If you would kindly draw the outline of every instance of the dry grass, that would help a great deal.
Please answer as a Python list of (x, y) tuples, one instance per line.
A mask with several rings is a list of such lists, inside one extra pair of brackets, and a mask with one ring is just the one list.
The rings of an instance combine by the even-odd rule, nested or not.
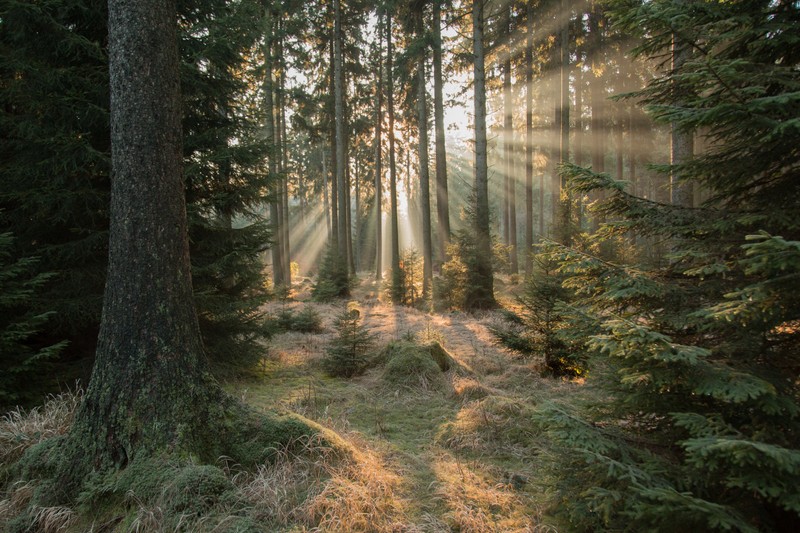
[(0, 420), (0, 464), (11, 464), (21, 457), (26, 449), (42, 441), (52, 437), (65, 434), (71, 426), (74, 414), (82, 398), (82, 390), (78, 388), (74, 391), (70, 391), (49, 397), (44, 404), (27, 411), (22, 408), (17, 408), (4, 415)]
[(76, 522), (78, 517), (77, 513), (68, 507), (57, 506), (51, 507), (33, 507), (34, 519), (33, 521), (36, 533), (62, 533), (70, 530), (70, 527)]
[(13, 484), (7, 492), (6, 498), (0, 501), (0, 524), (6, 523), (9, 520), (17, 516), (27, 508), (34, 494), (35, 486), (32, 482), (22, 481)]
[(242, 499), (251, 510), (250, 514), (255, 520), (283, 526), (300, 525), (312, 531), (358, 531), (385, 532), (409, 530), (401, 526), (404, 512), (404, 501), (398, 493), (400, 479), (385, 467), (376, 454), (355, 434), (347, 437), (357, 450), (351, 459), (345, 460), (333, 456), (328, 449), (322, 449), (314, 440), (303, 443), (302, 453), (282, 451), (273, 464), (260, 466), (254, 473), (241, 473), (233, 478)]

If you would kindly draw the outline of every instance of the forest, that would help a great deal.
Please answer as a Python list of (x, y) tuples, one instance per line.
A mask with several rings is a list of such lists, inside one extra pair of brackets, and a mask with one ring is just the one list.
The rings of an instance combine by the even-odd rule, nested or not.
[(800, 531), (800, 1), (778, 0), (0, 0), (0, 531), (12, 533), (133, 532), (492, 532), (697, 531), (788, 532)]

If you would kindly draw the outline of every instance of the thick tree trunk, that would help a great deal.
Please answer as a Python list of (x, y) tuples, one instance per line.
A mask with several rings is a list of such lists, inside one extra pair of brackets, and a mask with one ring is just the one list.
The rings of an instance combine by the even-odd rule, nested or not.
[(97, 469), (123, 467), (138, 456), (176, 448), (192, 451), (210, 430), (208, 410), (222, 397), (219, 389), (208, 374), (192, 293), (182, 162), (181, 108), (175, 1), (143, 0), (136, 2), (109, 1), (109, 48), (111, 109), (112, 166), (109, 249), (109, 262), (102, 320), (92, 378), (73, 427), (72, 438), (79, 448), (84, 467)]
[(525, 269), (526, 275), (532, 275), (532, 267), (533, 225), (533, 180), (534, 170), (533, 157), (534, 153), (533, 138), (533, 50), (534, 42), (533, 19), (533, 8), (532, 3), (528, 2), (526, 12), (527, 17), (526, 26), (525, 71), (526, 103), (526, 139), (525, 156), (526, 176), (525, 187), (526, 209), (525, 240)]
[[(427, 104), (425, 68), (425, 54), (423, 50), (417, 61), (417, 104), (419, 137), (418, 142), (420, 193), (422, 220), (423, 264), (423, 299), (427, 299), (431, 295), (432, 277), (432, 245), (429, 172), (427, 117)], [(424, 31), (424, 24), (421, 10), (418, 14), (417, 26), (418, 34), (422, 38)]]
[(446, 156), (443, 93), (442, 57), (441, 18), (441, 0), (434, 0), (433, 5), (433, 34), (434, 104), (435, 136), (436, 181), (437, 218), (438, 242), (439, 248), (437, 258), (437, 263), (442, 264), (447, 260), (447, 250), (450, 240), (449, 200)]
[(375, 198), (375, 240), (376, 244), (375, 275), (376, 280), (382, 279), (382, 248), (383, 244), (382, 211), (382, 180), (383, 176), (382, 157), (383, 82), (382, 45), (383, 41), (382, 24), (382, 12), (379, 11), (378, 18), (378, 76), (376, 90), (376, 111), (375, 134), (375, 180), (374, 184)]
[(492, 248), (491, 242), (488, 191), (487, 141), (486, 132), (486, 98), (483, 36), (484, 32), (484, 0), (473, 0), (473, 31), (474, 85), (475, 147), (474, 165), (475, 179), (475, 216), (474, 227), (476, 242), (476, 247), (473, 266), (468, 273), (469, 279), (466, 290), (466, 300), (467, 306), (474, 309), (495, 307), (496, 303), (493, 292)]

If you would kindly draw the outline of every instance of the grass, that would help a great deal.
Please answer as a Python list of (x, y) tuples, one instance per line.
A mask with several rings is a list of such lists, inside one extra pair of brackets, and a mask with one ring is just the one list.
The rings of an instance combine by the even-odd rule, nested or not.
[[(275, 335), (260, 368), (247, 378), (225, 383), (226, 389), (260, 411), (292, 410), (337, 433), (354, 452), (343, 458), (314, 437), (304, 437), (277, 451), (271, 463), (244, 468), (221, 457), (217, 465), (166, 464), (175, 471), (146, 496), (129, 490), (122, 502), (94, 517), (77, 508), (34, 506), (38, 480), (8, 483), (0, 497), (0, 531), (14, 531), (14, 521), (25, 515), (31, 531), (50, 532), (104, 531), (147, 532), (365, 531), (384, 532), (557, 532), (559, 525), (545, 513), (551, 500), (541, 473), (548, 455), (528, 416), (537, 402), (570, 393), (579, 384), (540, 378), (540, 362), (519, 360), (495, 344), (489, 328), (499, 317), (489, 312), (476, 317), (458, 313), (431, 315), (412, 309), (391, 307), (356, 291), (364, 323), (378, 335), (374, 356), (382, 362), (357, 378), (345, 379), (327, 377), (320, 362), (334, 333), (330, 327), (342, 304), (303, 304), (318, 312), (320, 327), (316, 332), (289, 331)], [(9, 412), (0, 422), (0, 463), (7, 467), (38, 441), (67, 432), (80, 393), (55, 396), (37, 410)], [(390, 364), (397, 353), (377, 357), (390, 342), (415, 356)], [(450, 361), (443, 372), (428, 346), (440, 344)], [(271, 312), (288, 306), (281, 302)]]

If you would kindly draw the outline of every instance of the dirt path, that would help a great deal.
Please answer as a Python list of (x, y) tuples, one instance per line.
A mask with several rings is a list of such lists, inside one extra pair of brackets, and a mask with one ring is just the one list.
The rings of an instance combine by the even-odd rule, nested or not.
[(352, 297), (358, 303), (364, 323), (378, 338), (377, 349), (396, 339), (411, 338), (440, 342), (458, 364), (458, 371), (447, 372), (441, 386), (421, 388), (415, 384), (390, 385), (383, 380), (380, 366), (350, 380), (326, 377), (318, 365), (333, 334), (331, 327), (334, 318), (347, 303), (323, 304), (310, 302), (302, 292), (296, 296), (298, 301), (272, 304), (268, 311), (276, 313), (282, 309), (300, 310), (311, 305), (320, 313), (325, 331), (317, 334), (286, 333), (271, 340), (269, 358), (264, 361), (262, 377), (247, 383), (246, 399), (255, 405), (270, 409), (276, 405), (293, 410), (339, 432), (369, 452), (375, 461), (369, 468), (381, 472), (392, 492), (390, 510), (367, 529), (377, 531), (554, 531), (542, 513), (547, 499), (540, 489), (538, 447), (529, 414), (537, 396), (567, 385), (540, 379), (535, 363), (525, 362), (495, 344), (488, 327), (499, 318), (491, 312), (476, 316), (458, 312), (431, 315), (412, 308), (388, 305), (379, 301), (375, 284), (363, 281)]

